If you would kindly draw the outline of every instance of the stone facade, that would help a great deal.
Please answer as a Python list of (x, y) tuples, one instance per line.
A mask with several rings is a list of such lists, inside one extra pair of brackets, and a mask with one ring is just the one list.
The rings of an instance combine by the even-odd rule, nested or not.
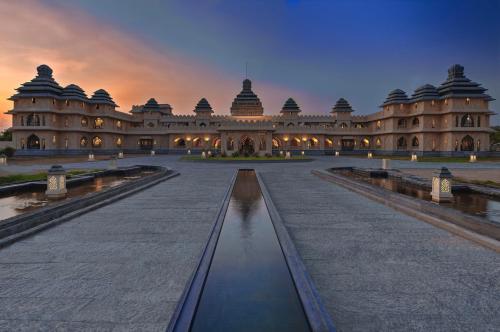
[(291, 98), (286, 101), (279, 115), (265, 115), (261, 101), (253, 91), (250, 80), (245, 79), (241, 93), (237, 95), (231, 107), (231, 115), (216, 115), (205, 97), (195, 106), (194, 115), (174, 115), (169, 104), (159, 104), (152, 97), (146, 104), (134, 106), (128, 114), (116, 110), (117, 105), (105, 90), (97, 90), (89, 99), (81, 88), (73, 84), (63, 88), (52, 78), (52, 70), (44, 64), (37, 68), (38, 74), (32, 81), (24, 83), (11, 98), (15, 106), (6, 113), (12, 116), (13, 143), (19, 155), (54, 154), (113, 153), (120, 151), (130, 153), (154, 150), (158, 153), (196, 153), (205, 150), (230, 154), (235, 152), (261, 155), (289, 151), (296, 153), (303, 151), (307, 154), (331, 154), (338, 150), (344, 153), (365, 153), (369, 151), (379, 154), (460, 155), (472, 153), (486, 154), (489, 150), (490, 116), (495, 113), (489, 110), (489, 102), (493, 99), (485, 93), (486, 89), (466, 78), (462, 66), (454, 65), (448, 71), (448, 79), (437, 88), (429, 84), (419, 87), (409, 98), (403, 90), (393, 90), (381, 106), (379, 112), (368, 115), (355, 116), (348, 102), (341, 97), (328, 115), (302, 115), (298, 104)]

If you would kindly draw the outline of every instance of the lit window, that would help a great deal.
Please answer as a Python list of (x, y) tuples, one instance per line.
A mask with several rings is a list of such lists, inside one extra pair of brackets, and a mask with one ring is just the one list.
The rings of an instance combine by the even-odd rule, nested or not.
[(378, 137), (375, 142), (377, 148), (380, 148), (382, 144), (381, 141), (380, 137), (379, 139)]
[(92, 140), (92, 146), (97, 148), (102, 146), (102, 140), (99, 136), (95, 136)]
[(470, 98), (466, 98), (466, 104), (469, 105), (470, 103)]
[(87, 127), (88, 125), (88, 119), (86, 117), (82, 117), (81, 122), (81, 126), (83, 127)]
[(103, 127), (104, 121), (103, 119), (98, 117), (94, 121), (94, 128), (95, 128), (99, 129)]
[(66, 100), (65, 102), (66, 106), (69, 106), (70, 104), (69, 100)]
[(82, 147), (86, 147), (88, 143), (88, 139), (85, 137), (81, 137), (80, 142), (80, 146)]
[(32, 98), (32, 103), (36, 103), (36, 99), (34, 98)]
[(117, 147), (121, 147), (122, 145), (122, 140), (119, 136), (116, 141), (116, 145)]
[(117, 128), (122, 128), (122, 124), (120, 120), (119, 119), (116, 123)]
[(379, 129), (381, 128), (381, 122), (379, 119), (376, 123), (376, 128)]

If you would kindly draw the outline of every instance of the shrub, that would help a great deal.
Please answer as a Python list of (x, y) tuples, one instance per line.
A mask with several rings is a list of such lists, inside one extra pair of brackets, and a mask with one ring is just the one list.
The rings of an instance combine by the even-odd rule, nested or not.
[(236, 151), (232, 153), (232, 157), (239, 157), (239, 153)]
[(7, 147), (5, 148), (1, 150), (0, 149), (0, 154), (4, 154), (8, 157), (13, 157), (16, 150), (14, 148), (10, 147)]
[(226, 152), (222, 152), (220, 156), (223, 158), (227, 157), (227, 156)]
[(265, 157), (270, 158), (272, 158), (272, 154), (271, 153), (267, 153), (266, 152)]
[(259, 153), (255, 152), (251, 155), (255, 158), (259, 158), (260, 157)]
[(248, 152), (245, 152), (244, 155), (244, 157), (248, 158), (250, 155)]

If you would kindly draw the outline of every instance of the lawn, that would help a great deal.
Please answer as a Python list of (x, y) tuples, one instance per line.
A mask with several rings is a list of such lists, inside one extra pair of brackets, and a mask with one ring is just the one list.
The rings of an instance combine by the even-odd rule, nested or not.
[[(4, 176), (0, 176), (0, 185), (4, 185), (22, 182), (35, 181), (46, 180), (47, 176), (47, 172), (38, 172), (40, 173), (22, 174), (13, 174)], [(86, 169), (75, 169), (67, 171), (67, 177), (70, 178), (77, 175), (100, 171), (95, 169), (90, 170)]]
[[(419, 156), (417, 162), (430, 162), (451, 163), (462, 163), (469, 162), (469, 157), (423, 157)], [(410, 161), (410, 156), (393, 156), (373, 155), (373, 159), (382, 159), (399, 160), (403, 160)], [(500, 162), (500, 157), (477, 157), (477, 162)], [(367, 158), (366, 155), (344, 155), (350, 157)]]
[(276, 156), (268, 157), (260, 157), (252, 156), (246, 157), (242, 156), (236, 157), (229, 156), (225, 157), (217, 156), (210, 157), (205, 159), (198, 155), (189, 155), (181, 157), (181, 160), (190, 161), (229, 161), (227, 162), (234, 161), (277, 161), (300, 160), (313, 160), (306, 156), (292, 156), (291, 159), (285, 159), (285, 157)]

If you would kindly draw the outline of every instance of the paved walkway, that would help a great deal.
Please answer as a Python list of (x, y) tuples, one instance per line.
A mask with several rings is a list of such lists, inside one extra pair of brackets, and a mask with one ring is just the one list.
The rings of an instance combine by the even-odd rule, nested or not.
[[(223, 195), (237, 167), (254, 167), (262, 173), (278, 208), (336, 324), (341, 331), (360, 330), (492, 330), (500, 325), (500, 256), (469, 242), (387, 208), (311, 175), (311, 169), (322, 169), (336, 165), (376, 166), (380, 161), (355, 158), (321, 158), (311, 163), (277, 164), (217, 164), (178, 162), (175, 155), (120, 159), (119, 165), (154, 163), (178, 169), (182, 175), (137, 194), (16, 243), (0, 251), (0, 330), (42, 330), (163, 331), (167, 324), (186, 283), (198, 260)], [(89, 162), (65, 165), (69, 168), (88, 168)], [(104, 168), (108, 162), (94, 162), (90, 167)], [(414, 163), (398, 162), (399, 167), (416, 167)], [(22, 171), (30, 171), (37, 166), (17, 166)], [(487, 166), (500, 168), (498, 163)]]

